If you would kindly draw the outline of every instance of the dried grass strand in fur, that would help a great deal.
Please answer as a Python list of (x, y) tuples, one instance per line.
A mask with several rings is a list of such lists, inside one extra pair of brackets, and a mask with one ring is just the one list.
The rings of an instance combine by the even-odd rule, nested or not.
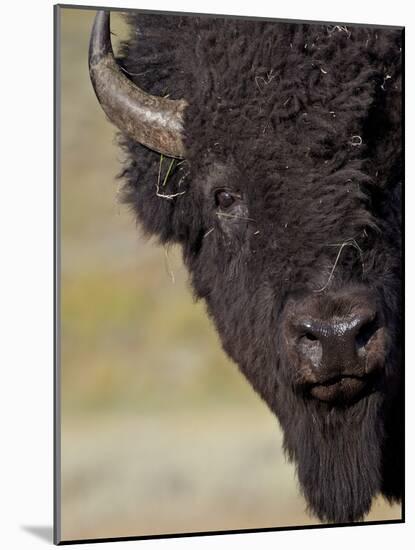
[(351, 34), (351, 32), (347, 27), (346, 25), (334, 25), (332, 26), (328, 26), (327, 29), (328, 34), (332, 35), (335, 31), (339, 32), (343, 32), (346, 33), (347, 37), (350, 38)]
[(119, 65), (120, 69), (127, 74), (131, 76), (141, 76), (145, 74), (145, 72), (131, 72), (126, 69), (126, 68), (121, 65)]
[[(268, 86), (271, 82), (277, 75), (278, 74), (273, 74), (273, 69), (272, 69), (266, 74), (266, 78), (261, 76), (255, 76), (255, 83), (260, 92), (263, 92), (266, 86)], [(263, 87), (259, 86), (261, 81), (263, 83)]]
[(358, 135), (353, 135), (350, 140), (350, 144), (351, 146), (356, 147), (361, 146), (363, 142), (362, 137)]
[[(161, 173), (164, 157), (161, 153), (160, 158), (157, 183), (156, 184), (156, 195), (161, 198), (168, 199), (166, 200), (171, 200), (176, 197), (183, 195), (187, 192), (185, 191), (179, 192), (171, 194), (165, 194), (160, 192)], [(172, 159), (162, 184), (162, 187), (165, 187), (172, 168), (175, 161), (175, 159)]]
[(224, 212), (217, 212), (216, 215), (220, 217), (224, 217), (238, 219), (255, 222), (255, 220), (251, 218), (237, 215), (231, 214)]
[(336, 243), (326, 246), (331, 246), (340, 247), (334, 263), (329, 275), (328, 279), (324, 286), (320, 289), (315, 291), (317, 293), (323, 292), (330, 284), (334, 275), (334, 273), (340, 259), (343, 249), (347, 246), (351, 246), (357, 249), (359, 253), (362, 266), (362, 270), (364, 274), (365, 268), (363, 258), (363, 253), (361, 248), (358, 244), (354, 238), (352, 238), (347, 240), (342, 243)]
[(165, 264), (166, 270), (171, 280), (172, 284), (175, 284), (175, 276), (170, 264), (168, 249), (167, 247), (164, 247), (165, 260)]

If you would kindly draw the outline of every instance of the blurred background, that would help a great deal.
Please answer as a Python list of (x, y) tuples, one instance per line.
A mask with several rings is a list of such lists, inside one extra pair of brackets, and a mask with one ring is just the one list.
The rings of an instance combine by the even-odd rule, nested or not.
[[(179, 252), (144, 239), (129, 210), (117, 200), (121, 154), (114, 142), (115, 129), (106, 121), (90, 85), (87, 64), (88, 41), (95, 10), (60, 9), (61, 31), (60, 50), (61, 72), (61, 334), (62, 471), (61, 514), (63, 540), (219, 530), (246, 529), (317, 524), (318, 520), (308, 515), (296, 481), (294, 467), (286, 462), (282, 452), (282, 437), (277, 421), (222, 351), (215, 330), (207, 318), (202, 303), (194, 303)], [(378, 498), (367, 520), (399, 519), (401, 509)], [(119, 11), (112, 16), (113, 45), (129, 35)]]

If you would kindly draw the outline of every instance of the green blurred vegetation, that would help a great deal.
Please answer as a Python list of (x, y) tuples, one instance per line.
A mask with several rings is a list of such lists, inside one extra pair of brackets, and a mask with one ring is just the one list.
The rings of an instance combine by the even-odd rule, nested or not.
[[(94, 11), (64, 8), (61, 12), (61, 99), (62, 103), (61, 232), (62, 515), (63, 539), (107, 537), (207, 530), (253, 528), (318, 523), (307, 514), (294, 477), (294, 468), (285, 462), (281, 447), (281, 435), (276, 420), (221, 350), (220, 343), (201, 303), (194, 303), (178, 249), (166, 249), (143, 239), (128, 208), (118, 204), (117, 196), (121, 154), (114, 143), (115, 129), (107, 122), (90, 86), (87, 65), (88, 42)], [(379, 500), (368, 519), (400, 518), (400, 507), (389, 507)], [(128, 32), (119, 14), (112, 16), (113, 44)]]

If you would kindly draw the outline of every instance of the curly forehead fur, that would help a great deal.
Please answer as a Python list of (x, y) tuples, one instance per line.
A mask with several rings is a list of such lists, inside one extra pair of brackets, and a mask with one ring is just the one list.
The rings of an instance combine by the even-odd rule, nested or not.
[[(146, 232), (165, 242), (180, 242), (196, 296), (205, 300), (225, 350), (279, 419), (284, 431), (286, 452), (296, 464), (301, 487), (311, 511), (324, 520), (340, 522), (360, 520), (369, 510), (373, 497), (380, 492), (392, 501), (400, 498), (402, 489), (402, 410), (400, 342), (401, 144), (401, 63), (402, 29), (316, 24), (298, 24), (220, 18), (139, 14), (128, 16), (132, 36), (123, 44), (118, 62), (134, 83), (150, 93), (188, 100), (184, 123), (186, 158), (182, 163), (168, 160), (123, 136), (119, 140), (128, 157), (123, 171), (125, 202), (131, 205)], [(364, 287), (371, 290), (384, 319), (389, 336), (385, 374), (377, 392), (345, 407), (332, 407), (296, 394), (290, 360), (284, 350), (281, 324), (290, 297), (349, 289), (351, 294)], [(217, 210), (214, 196), (222, 188), (242, 198), (231, 216)]]

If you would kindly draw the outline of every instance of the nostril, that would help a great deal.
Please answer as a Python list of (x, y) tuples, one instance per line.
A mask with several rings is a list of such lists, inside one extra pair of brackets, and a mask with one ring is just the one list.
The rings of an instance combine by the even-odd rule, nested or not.
[(308, 331), (303, 334), (302, 338), (311, 342), (317, 341), (318, 339), (318, 337), (314, 334), (311, 332)]
[(313, 322), (308, 321), (304, 322), (296, 322), (296, 337), (294, 341), (297, 352), (301, 357), (310, 361), (315, 369), (319, 369), (322, 359), (323, 349), (318, 325)]
[(369, 342), (374, 334), (375, 334), (379, 327), (378, 321), (376, 315), (375, 317), (367, 321), (360, 326), (356, 335), (355, 339), (356, 345), (358, 349), (366, 347)]
[(292, 326), (295, 332), (296, 340), (306, 342), (317, 342), (320, 338), (320, 333), (321, 329), (320, 325), (313, 320), (307, 319), (308, 320), (301, 319), (297, 319)]

